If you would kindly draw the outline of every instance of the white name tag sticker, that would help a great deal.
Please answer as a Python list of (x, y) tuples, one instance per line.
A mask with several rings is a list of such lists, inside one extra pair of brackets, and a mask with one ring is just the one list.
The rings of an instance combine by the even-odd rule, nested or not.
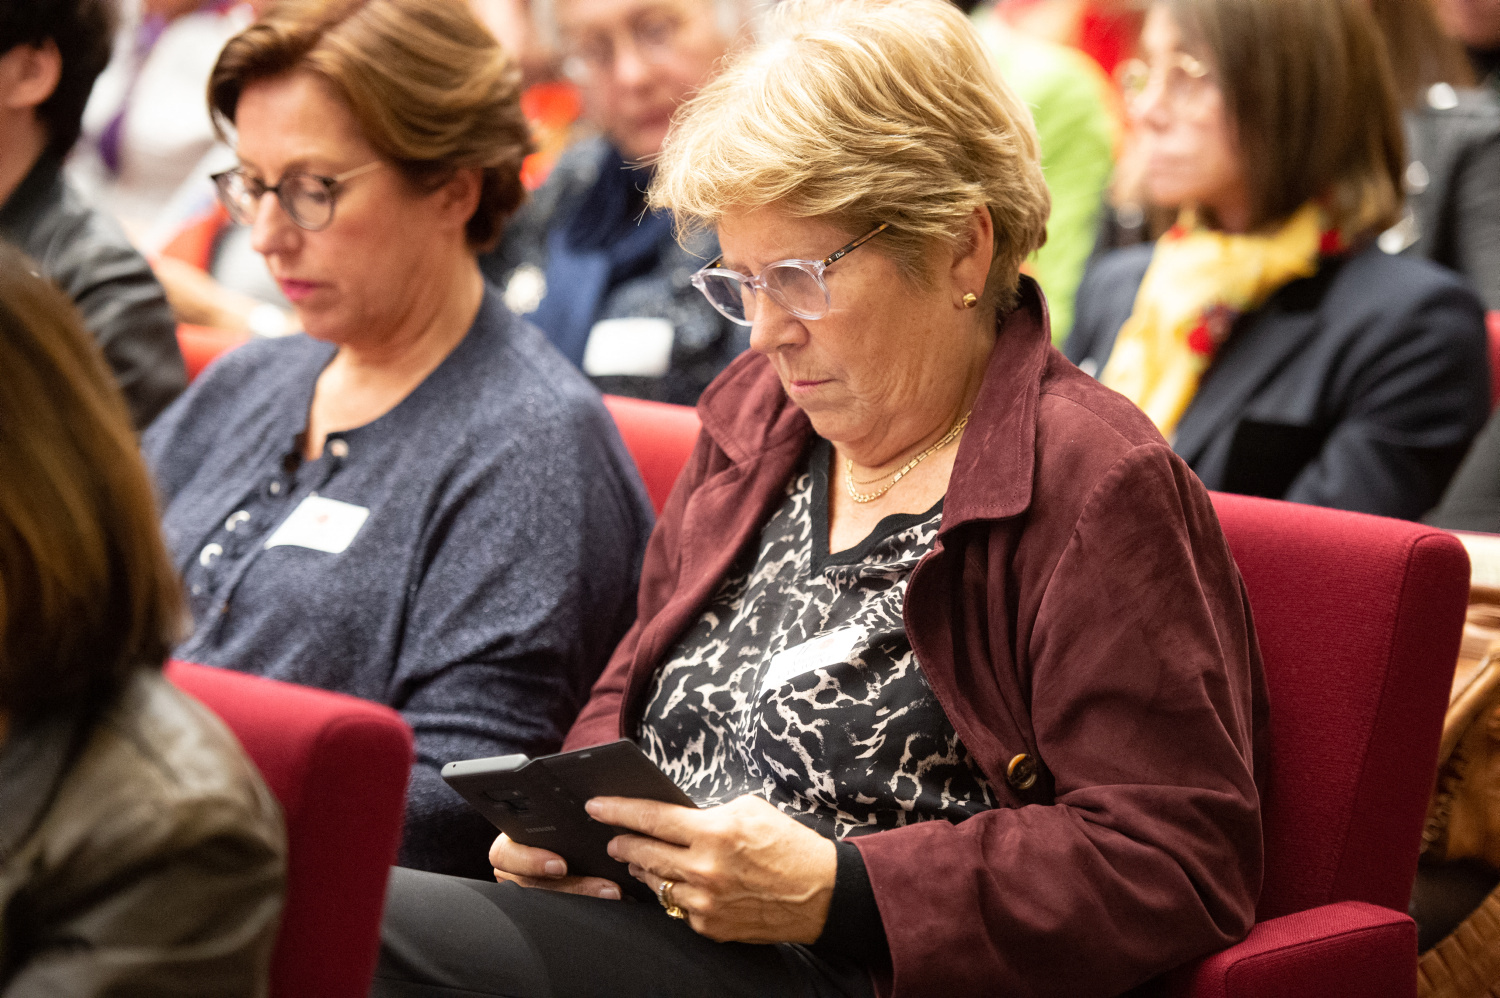
[(338, 555), (347, 549), (368, 517), (370, 509), (348, 503), (323, 497), (313, 494), (304, 499), (267, 539), (264, 545), (266, 549), (281, 546), (296, 546)]
[(795, 678), (821, 667), (848, 661), (850, 654), (865, 640), (867, 633), (863, 627), (849, 626), (831, 631), (785, 650), (774, 656), (760, 684), (759, 692), (762, 694)]
[(590, 376), (607, 376), (614, 375), (660, 377), (666, 374), (669, 368), (675, 329), (668, 320), (657, 318), (631, 317), (601, 320), (592, 326), (582, 361), (582, 370)]

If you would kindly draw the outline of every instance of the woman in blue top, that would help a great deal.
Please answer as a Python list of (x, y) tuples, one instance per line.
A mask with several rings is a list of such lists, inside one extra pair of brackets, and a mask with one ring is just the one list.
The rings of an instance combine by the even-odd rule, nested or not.
[(475, 260), (522, 198), (518, 167), (528, 145), (515, 70), (460, 0), (308, 0), (282, 4), (227, 45), (213, 73), (210, 99), (222, 129), (233, 127), (240, 167), (215, 178), (229, 213), (252, 228), (252, 241), (297, 310), (308, 335), (249, 345), (215, 365), (153, 427), (143, 444), (162, 491), (165, 533), (188, 592), (194, 627), (177, 656), (359, 695), (399, 708), (416, 731), (417, 750), (400, 862), (412, 867), (484, 875), (483, 845), (493, 834), (439, 778), (437, 769), (454, 758), (554, 750), (633, 613), (634, 584), (651, 517), (644, 492), (596, 391), (529, 325), (513, 317), (487, 289)]

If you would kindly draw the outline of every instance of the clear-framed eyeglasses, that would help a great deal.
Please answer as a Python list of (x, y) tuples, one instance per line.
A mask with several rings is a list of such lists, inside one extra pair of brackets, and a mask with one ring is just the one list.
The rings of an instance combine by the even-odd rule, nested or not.
[(384, 164), (378, 160), (331, 177), (296, 171), (286, 172), (277, 185), (269, 185), (247, 174), (242, 167), (212, 175), (221, 202), (232, 220), (243, 225), (253, 225), (265, 194), (273, 193), (293, 223), (304, 230), (319, 231), (327, 228), (333, 221), (337, 196), (342, 185), (352, 178), (365, 174)]
[(1198, 101), (1211, 85), (1209, 68), (1188, 53), (1178, 52), (1154, 65), (1136, 57), (1120, 63), (1115, 73), (1127, 106), (1139, 104), (1155, 79), (1161, 77), (1163, 99), (1169, 105), (1178, 109), (1189, 108)]
[(769, 263), (755, 278), (718, 266), (721, 256), (693, 275), (691, 281), (718, 312), (739, 325), (752, 326), (755, 317), (758, 292), (768, 294), (780, 307), (796, 317), (811, 320), (821, 319), (828, 313), (831, 303), (830, 293), (823, 276), (827, 268), (887, 229), (889, 223), (882, 223), (876, 228), (854, 240), (821, 260), (788, 259)]

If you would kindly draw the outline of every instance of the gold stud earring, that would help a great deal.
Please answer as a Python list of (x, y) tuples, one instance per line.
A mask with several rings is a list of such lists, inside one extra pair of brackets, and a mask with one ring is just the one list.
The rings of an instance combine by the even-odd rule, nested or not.
[(977, 306), (978, 302), (978, 297), (971, 292), (964, 295), (962, 299), (962, 303), (965, 308), (973, 308)]

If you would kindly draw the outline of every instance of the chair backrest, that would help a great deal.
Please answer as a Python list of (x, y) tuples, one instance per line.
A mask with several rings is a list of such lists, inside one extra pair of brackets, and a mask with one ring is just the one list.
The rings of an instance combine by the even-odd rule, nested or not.
[(1270, 700), (1269, 765), (1261, 784), (1266, 863), (1258, 921), (1337, 901), (1364, 901), (1405, 912), (1414, 878), (1422, 823), (1435, 776), (1436, 752), (1464, 618), (1469, 576), (1467, 555), (1453, 535), (1413, 523), (1262, 499), (1214, 494), (1214, 504), (1247, 587), (1264, 661)]
[(188, 380), (192, 381), (205, 368), (221, 355), (248, 341), (249, 336), (216, 328), (180, 323), (177, 328), (177, 339), (185, 364)]
[(379, 927), (388, 875), (401, 837), (405, 792), (413, 757), (411, 729), (389, 708), (349, 697), (215, 668), (172, 661), (165, 672), (171, 681), (214, 711), (236, 735), (282, 806), (289, 844), (287, 896), (272, 966), (272, 998), (315, 995), (321, 998), (363, 998), (368, 992), (378, 951)]
[(636, 463), (656, 512), (660, 512), (682, 468), (690, 456), (699, 434), (700, 424), (696, 411), (691, 407), (606, 395), (604, 401), (616, 422), (624, 442)]

